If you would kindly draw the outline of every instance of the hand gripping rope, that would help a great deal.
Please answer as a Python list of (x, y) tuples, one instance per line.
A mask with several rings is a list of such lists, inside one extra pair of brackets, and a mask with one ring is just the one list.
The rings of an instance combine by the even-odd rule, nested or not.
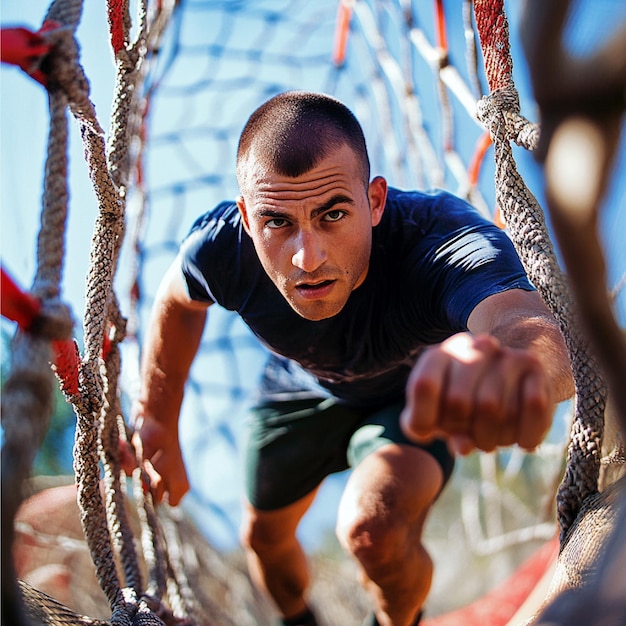
[[(80, 0), (56, 0), (49, 8), (42, 28), (35, 33), (22, 28), (3, 30), (3, 60), (18, 65), (48, 89), (51, 119), (43, 197), (42, 224), (39, 236), (37, 273), (30, 295), (19, 290), (6, 272), (2, 271), (3, 313), (20, 324), (14, 343), (12, 372), (1, 398), (5, 439), (2, 461), (3, 542), (11, 546), (13, 519), (20, 501), (21, 486), (43, 437), (52, 409), (52, 361), (67, 398), (73, 404), (77, 419), (74, 463), (83, 528), (101, 586), (112, 608), (111, 624), (154, 625), (168, 623), (189, 624), (178, 586), (167, 579), (175, 568), (165, 564), (166, 552), (149, 496), (139, 485), (136, 496), (139, 506), (143, 505), (142, 537), (150, 580), (144, 589), (120, 483), (119, 435), (125, 435), (117, 391), (120, 361), (118, 346), (124, 335), (125, 322), (120, 313), (112, 285), (124, 229), (125, 190), (129, 168), (128, 139), (129, 117), (137, 103), (148, 50), (154, 46), (175, 6), (175, 1), (159, 2), (149, 20), (146, 2), (139, 2), (140, 25), (135, 43), (129, 40), (130, 20), (127, 1), (111, 0), (108, 5), (109, 23), (117, 70), (111, 141), (108, 151), (89, 96), (89, 84), (80, 65), (74, 34), (83, 9)], [(88, 168), (100, 210), (94, 231), (84, 327), (85, 351), (82, 359), (71, 337), (72, 323), (68, 308), (58, 302), (64, 254), (64, 234), (67, 215), (67, 125), (65, 113), (68, 106), (80, 125)], [(8, 549), (3, 552), (2, 581), (4, 612), (17, 625), (35, 621), (51, 624), (83, 624), (85, 619), (25, 585), (18, 589)], [(118, 551), (126, 586), (122, 587), (115, 563), (114, 548)], [(100, 491), (100, 467), (104, 468), (106, 506)], [(174, 612), (162, 603), (167, 589)]]

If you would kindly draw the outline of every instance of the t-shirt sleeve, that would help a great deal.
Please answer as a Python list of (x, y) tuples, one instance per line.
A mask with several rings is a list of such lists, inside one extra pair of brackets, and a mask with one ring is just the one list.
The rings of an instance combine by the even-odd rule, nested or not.
[(464, 201), (449, 194), (443, 194), (437, 208), (437, 214), (431, 221), (431, 226), (420, 248), (418, 262), (425, 275), (424, 283), (430, 286), (430, 300), (433, 305), (432, 311), (442, 325), (449, 325), (452, 329), (466, 330), (468, 317), (476, 305), (489, 296), (511, 289), (533, 290), (509, 236)]
[(239, 267), (237, 238), (241, 236), (239, 225), (239, 216), (235, 204), (226, 202), (219, 205), (196, 220), (180, 247), (179, 253), (182, 272), (187, 284), (189, 295), (192, 299), (203, 302), (219, 303), (228, 308), (229, 291), (228, 286), (233, 284)]

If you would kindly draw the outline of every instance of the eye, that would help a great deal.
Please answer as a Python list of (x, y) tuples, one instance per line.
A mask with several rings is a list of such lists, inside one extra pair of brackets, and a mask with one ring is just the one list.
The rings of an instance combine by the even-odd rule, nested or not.
[(326, 221), (334, 222), (338, 221), (343, 218), (346, 214), (346, 212), (338, 209), (333, 210), (329, 211), (325, 214), (323, 219)]
[(272, 229), (278, 229), (287, 226), (289, 222), (284, 218), (276, 217), (269, 220), (265, 223), (265, 226)]

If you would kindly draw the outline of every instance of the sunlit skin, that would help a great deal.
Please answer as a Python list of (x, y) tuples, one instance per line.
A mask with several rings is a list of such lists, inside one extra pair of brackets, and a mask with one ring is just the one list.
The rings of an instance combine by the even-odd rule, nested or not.
[(386, 180), (378, 176), (365, 186), (360, 165), (354, 153), (346, 144), (324, 158), (312, 169), (298, 177), (290, 177), (266, 170), (251, 155), (247, 164), (248, 174), (237, 202), (246, 231), (252, 239), (258, 256), (267, 274), (293, 309), (302, 317), (314, 321), (332, 317), (343, 309), (352, 291), (361, 285), (367, 276), (372, 242), (372, 228), (380, 222), (384, 209), (387, 191)]
[[(553, 404), (572, 395), (573, 387), (568, 357), (559, 328), (537, 292), (514, 288), (491, 294), (475, 305), (468, 317), (465, 332), (455, 334), (439, 344), (425, 347), (406, 383), (406, 400), (399, 424), (409, 439), (424, 443), (436, 437), (447, 439), (453, 451), (489, 450), (516, 443), (531, 450), (540, 443), (551, 422)], [(264, 271), (294, 311), (304, 319), (315, 321), (332, 318), (342, 312), (352, 293), (368, 278), (373, 230), (382, 220), (387, 196), (387, 182), (379, 176), (369, 181), (363, 163), (347, 144), (335, 148), (304, 174), (290, 178), (263, 165), (275, 147), (267, 137), (281, 137), (274, 132), (248, 135), (236, 166), (241, 195), (236, 204)], [(370, 452), (352, 471), (338, 508), (336, 533), (341, 546), (355, 558), (360, 581), (370, 595), (378, 623), (385, 626), (406, 626), (413, 624), (429, 593), (434, 565), (420, 537), (429, 511), (443, 484), (443, 469), (430, 453), (406, 443), (388, 443)], [(142, 453), (155, 499), (178, 504), (190, 487), (178, 437), (179, 416), (189, 371), (201, 343), (211, 300), (194, 300), (188, 289), (181, 256), (172, 263), (157, 293), (142, 355), (142, 386), (133, 412), (137, 430), (133, 438)], [(308, 608), (309, 569), (296, 529), (318, 492), (314, 490), (281, 508), (264, 511), (245, 501), (241, 533), (252, 580), (272, 598), (282, 617), (295, 618)], [(415, 288), (412, 268), (399, 268), (394, 280), (405, 282), (407, 290)], [(285, 147), (300, 161), (299, 143), (311, 135), (304, 132), (302, 138), (294, 134)], [(134, 456), (125, 458), (128, 472), (133, 470)], [(418, 332), (423, 322), (416, 318)]]

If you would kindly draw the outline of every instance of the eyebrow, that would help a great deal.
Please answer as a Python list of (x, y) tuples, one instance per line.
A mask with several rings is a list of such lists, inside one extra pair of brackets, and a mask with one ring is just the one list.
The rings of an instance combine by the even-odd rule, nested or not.
[[(338, 204), (347, 204), (354, 205), (354, 200), (348, 196), (343, 194), (336, 194), (322, 205), (314, 209), (311, 213), (311, 217), (315, 218), (320, 215), (331, 209)], [(284, 217), (288, 214), (283, 211), (272, 209), (262, 209), (254, 213), (259, 217)]]

